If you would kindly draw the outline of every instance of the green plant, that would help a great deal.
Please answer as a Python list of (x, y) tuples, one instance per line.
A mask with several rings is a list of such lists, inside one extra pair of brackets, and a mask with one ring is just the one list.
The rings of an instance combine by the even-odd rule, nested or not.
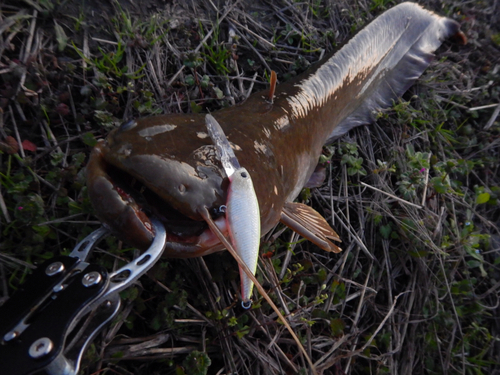
[(357, 175), (364, 176), (368, 173), (366, 171), (363, 167), (363, 158), (359, 156), (357, 145), (353, 143), (342, 143), (340, 151), (342, 155), (341, 165), (347, 165), (347, 172), (349, 176)]

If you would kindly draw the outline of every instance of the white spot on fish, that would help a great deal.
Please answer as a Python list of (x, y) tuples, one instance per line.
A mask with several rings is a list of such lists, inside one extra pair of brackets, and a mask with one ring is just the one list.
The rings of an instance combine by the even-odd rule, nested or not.
[(275, 120), (274, 124), (276, 129), (279, 130), (281, 130), (285, 128), (290, 125), (288, 116), (286, 115), (285, 115)]
[(158, 125), (146, 128), (139, 131), (138, 134), (143, 137), (150, 137), (170, 131), (174, 130), (177, 126), (178, 125), (165, 124), (163, 125)]
[(264, 154), (268, 153), (267, 152), (267, 146), (256, 141), (254, 141), (254, 146), (255, 150), (262, 152)]
[(130, 155), (132, 151), (132, 147), (128, 144), (125, 144), (120, 147), (117, 152), (125, 156), (129, 156)]
[(268, 137), (266, 138), (270, 138), (271, 134), (271, 131), (267, 128), (263, 128), (264, 134)]
[(237, 151), (242, 151), (242, 148), (238, 145), (235, 144), (231, 142), (230, 143), (231, 148)]
[(198, 138), (203, 139), (207, 138), (208, 136), (208, 134), (204, 132), (198, 132), (196, 133)]
[(274, 186), (274, 192), (277, 196), (278, 195), (278, 191), (277, 186)]

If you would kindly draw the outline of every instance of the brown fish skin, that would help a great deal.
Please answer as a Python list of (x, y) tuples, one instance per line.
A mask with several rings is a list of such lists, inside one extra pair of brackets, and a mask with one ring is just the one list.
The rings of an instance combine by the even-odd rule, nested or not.
[[(327, 142), (344, 134), (353, 127), (372, 121), (372, 111), (388, 106), (410, 86), (426, 68), (443, 39), (460, 32), (456, 22), (433, 14), (412, 3), (403, 3), (385, 13), (369, 25), (332, 57), (304, 74), (277, 86), (273, 104), (268, 103), (266, 94), (260, 93), (252, 94), (243, 104), (217, 111), (212, 114), (220, 124), (232, 146), (241, 165), (245, 167), (252, 177), (260, 207), (262, 236), (280, 221), (284, 204), (293, 201), (314, 171), (323, 146)], [(227, 178), (215, 154), (215, 149), (207, 133), (203, 114), (171, 114), (141, 119), (126, 123), (109, 134), (106, 140), (99, 143), (91, 154), (88, 169), (88, 183), (90, 197), (99, 218), (131, 245), (144, 249), (151, 240), (148, 219), (138, 212), (136, 203), (115, 184), (116, 174), (128, 174), (156, 194), (152, 209), (161, 201), (169, 205), (159, 215), (165, 215), (166, 227), (175, 227), (180, 212), (183, 225), (170, 233), (165, 255), (177, 257), (190, 257), (204, 255), (221, 250), (223, 246), (206, 227), (201, 226), (198, 233), (189, 233), (188, 227), (202, 221), (200, 213), (205, 207), (215, 210), (226, 202)], [(123, 219), (122, 215), (135, 217)], [(120, 222), (130, 223), (124, 227)]]

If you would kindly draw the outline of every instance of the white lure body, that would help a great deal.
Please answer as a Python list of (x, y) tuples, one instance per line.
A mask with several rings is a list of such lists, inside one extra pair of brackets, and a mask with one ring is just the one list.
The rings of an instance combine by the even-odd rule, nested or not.
[[(258, 202), (250, 175), (245, 168), (238, 168), (230, 178), (230, 182), (228, 194), (226, 214), (226, 220), (231, 242), (236, 251), (255, 276), (259, 252), (260, 240), (260, 212)], [(240, 266), (241, 291), (244, 307), (249, 307), (251, 302), (251, 296), (254, 284)]]
[[(208, 133), (215, 145), (223, 167), (230, 181), (226, 206), (226, 222), (228, 231), (233, 248), (249, 269), (255, 276), (259, 252), (261, 230), (259, 205), (253, 184), (250, 175), (246, 169), (241, 167), (222, 129), (214, 117), (209, 114), (205, 116)], [(241, 267), (239, 267), (241, 283), (242, 305), (245, 309), (251, 307), (251, 296), (254, 284)]]

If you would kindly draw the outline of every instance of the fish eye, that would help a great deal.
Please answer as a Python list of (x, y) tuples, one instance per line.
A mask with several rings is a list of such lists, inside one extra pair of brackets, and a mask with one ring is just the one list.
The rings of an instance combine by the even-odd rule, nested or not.
[(121, 124), (119, 128), (119, 131), (125, 131), (129, 130), (133, 128), (137, 125), (137, 122), (134, 120), (130, 120)]
[(245, 172), (241, 172), (241, 177), (246, 178), (248, 177), (248, 174)]

